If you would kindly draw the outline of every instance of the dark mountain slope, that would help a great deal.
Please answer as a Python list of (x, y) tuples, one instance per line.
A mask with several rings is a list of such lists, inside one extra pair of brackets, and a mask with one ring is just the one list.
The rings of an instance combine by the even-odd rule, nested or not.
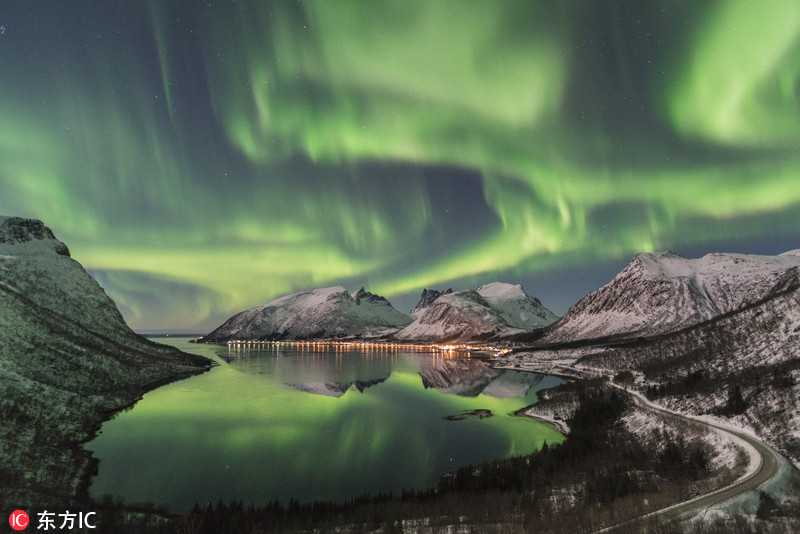
[(136, 334), (127, 327), (113, 302), (79, 264), (70, 258), (67, 247), (55, 239), (51, 230), (38, 221), (28, 219), (0, 217), (0, 392), (0, 412), (4, 415), (0, 429), (0, 483), (2, 504), (13, 506), (67, 502), (81, 495), (92, 467), (89, 454), (78, 445), (91, 438), (98, 425), (113, 412), (135, 401), (143, 392), (161, 382), (205, 370), (211, 362), (149, 341)]

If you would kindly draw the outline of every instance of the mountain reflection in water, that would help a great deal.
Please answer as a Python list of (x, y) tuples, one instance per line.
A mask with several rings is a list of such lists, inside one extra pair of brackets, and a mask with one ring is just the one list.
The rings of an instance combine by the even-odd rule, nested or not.
[[(182, 350), (209, 356), (221, 364), (207, 373), (162, 387), (147, 394), (133, 409), (104, 424), (98, 437), (86, 446), (101, 461), (90, 490), (91, 496), (120, 495), (129, 503), (144, 502), (165, 503), (173, 512), (188, 510), (196, 503), (237, 500), (262, 504), (272, 500), (343, 500), (367, 493), (400, 492), (404, 488), (421, 489), (435, 485), (439, 476), (462, 465), (533, 452), (545, 441), (552, 444), (564, 439), (552, 426), (509, 414), (536, 401), (536, 391), (562, 382), (556, 377), (492, 369), (486, 361), (470, 357), (446, 358), (437, 353), (393, 350), (296, 350), (289, 346), (236, 350), (210, 345), (196, 345), (171, 337), (167, 340)], [(445, 417), (481, 410), (491, 411), (493, 417), (449, 420)]]

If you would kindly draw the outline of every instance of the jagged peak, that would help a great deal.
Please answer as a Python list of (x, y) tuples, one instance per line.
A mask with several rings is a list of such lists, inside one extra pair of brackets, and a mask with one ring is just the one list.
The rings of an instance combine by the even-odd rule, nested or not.
[(416, 306), (411, 311), (412, 314), (420, 312), (429, 306), (441, 296), (451, 294), (453, 293), (453, 288), (448, 288), (447, 290), (441, 291), (434, 289), (425, 288), (423, 289), (419, 300)]
[(438, 290), (434, 289), (426, 288), (422, 290), (422, 297), (432, 295), (441, 296), (441, 295), (453, 293), (453, 289), (449, 288), (443, 291)]
[(653, 252), (641, 252), (636, 254), (629, 264), (630, 265), (645, 266), (667, 262), (682, 261), (687, 259), (674, 251), (666, 250), (667, 251)]
[(355, 300), (357, 304), (360, 304), (361, 300), (366, 300), (370, 302), (379, 303), (377, 302), (389, 304), (389, 301), (384, 297), (368, 291), (367, 291), (363, 285), (359, 290), (349, 295)]

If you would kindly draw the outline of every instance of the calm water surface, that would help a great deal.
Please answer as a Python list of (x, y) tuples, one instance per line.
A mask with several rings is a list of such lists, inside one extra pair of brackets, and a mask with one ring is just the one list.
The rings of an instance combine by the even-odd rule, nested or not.
[[(86, 446), (100, 460), (99, 473), (92, 481), (91, 496), (98, 498), (107, 494), (122, 496), (127, 503), (154, 503), (178, 512), (190, 509), (194, 504), (238, 499), (259, 504), (278, 498), (284, 502), (293, 497), (305, 502), (320, 499), (343, 500), (360, 494), (430, 488), (442, 474), (465, 464), (533, 452), (545, 442), (556, 443), (564, 439), (552, 426), (510, 414), (536, 401), (536, 391), (562, 383), (557, 377), (491, 369), (485, 361), (460, 355), (448, 358), (441, 352), (415, 352), (409, 349), (355, 350), (285, 346), (255, 350), (190, 344), (187, 337), (158, 339), (186, 351), (205, 355), (221, 364), (207, 373), (161, 387), (147, 394), (134, 408), (105, 423), (98, 437)], [(451, 416), (478, 409), (490, 409), (495, 416), (483, 419), (447, 420)]]

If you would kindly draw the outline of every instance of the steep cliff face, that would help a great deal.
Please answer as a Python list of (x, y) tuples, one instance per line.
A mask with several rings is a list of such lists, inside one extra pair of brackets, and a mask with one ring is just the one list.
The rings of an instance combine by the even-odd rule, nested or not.
[(314, 339), (376, 338), (387, 335), (409, 324), (412, 320), (409, 316), (395, 310), (385, 298), (367, 292), (363, 289), (350, 295), (344, 287), (336, 286), (291, 294), (274, 300), (267, 304), (250, 309), (233, 316), (215, 330), (198, 340), (202, 342), (221, 342), (233, 340)]
[(70, 256), (69, 251), (66, 245), (56, 239), (50, 228), (46, 227), (42, 221), (17, 217), (0, 216), (0, 244), (11, 245), (16, 245), (24, 243), (32, 243), (35, 248), (50, 248), (59, 255)]
[[(126, 340), (136, 344), (142, 343), (142, 338), (131, 331), (124, 321), (115, 304), (98, 284), (85, 272), (80, 264), (71, 258), (67, 246), (56, 239), (51, 230), (40, 221), (6, 216), (0, 222), (0, 289), (24, 299), (33, 307), (49, 311), (65, 321), (90, 328), (93, 333), (121, 341)], [(9, 331), (2, 335), (19, 336), (25, 332)]]
[(128, 328), (112, 300), (69, 254), (68, 250), (41, 221), (11, 217), (0, 217), (0, 392), (0, 409), (4, 422), (0, 427), (0, 487), (0, 501), (11, 498), (15, 505), (41, 502), (46, 495), (66, 500), (78, 494), (87, 474), (90, 456), (76, 444), (89, 438), (95, 426), (112, 412), (132, 402), (155, 382), (207, 369), (210, 362), (149, 341), (136, 334)]
[(608, 284), (591, 293), (570, 309), (564, 317), (547, 329), (541, 340), (542, 345), (612, 337), (628, 338), (655, 335), (678, 330), (700, 323), (763, 299), (774, 290), (787, 270), (800, 265), (800, 256), (795, 252), (774, 256), (762, 256), (738, 254), (710, 254), (698, 259), (687, 259), (673, 253), (639, 254)]

